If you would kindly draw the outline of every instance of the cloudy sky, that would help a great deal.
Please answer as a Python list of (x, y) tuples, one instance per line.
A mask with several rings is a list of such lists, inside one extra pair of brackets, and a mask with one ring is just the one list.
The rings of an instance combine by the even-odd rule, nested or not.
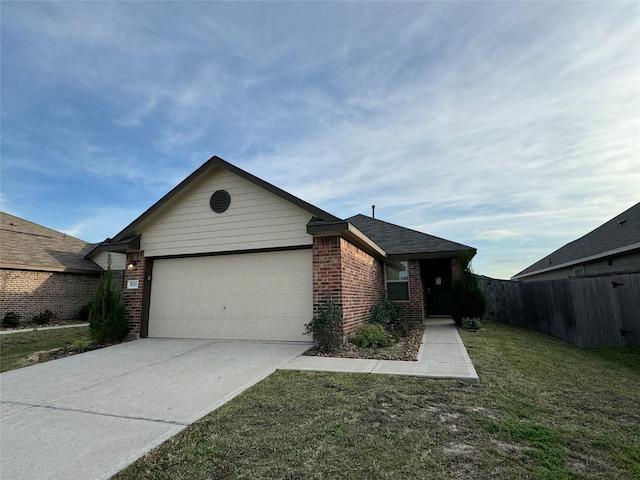
[(476, 247), (475, 271), (498, 278), (508, 278), (565, 243), (583, 235), (640, 200), (640, 2), (326, 2), (21, 2), (1, 1), (1, 210), (96, 243), (117, 233), (211, 156), (218, 156), (335, 215), (369, 214), (374, 203), (378, 218)]

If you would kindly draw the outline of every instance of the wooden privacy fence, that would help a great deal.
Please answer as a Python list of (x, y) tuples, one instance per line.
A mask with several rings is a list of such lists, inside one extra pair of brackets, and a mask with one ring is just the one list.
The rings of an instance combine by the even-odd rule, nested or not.
[(500, 322), (527, 328), (555, 336), (580, 347), (640, 345), (640, 273), (607, 276), (568, 278), (569, 279), (522, 282), (494, 279), (482, 276), (478, 277), (479, 283), (487, 299), (487, 316)]

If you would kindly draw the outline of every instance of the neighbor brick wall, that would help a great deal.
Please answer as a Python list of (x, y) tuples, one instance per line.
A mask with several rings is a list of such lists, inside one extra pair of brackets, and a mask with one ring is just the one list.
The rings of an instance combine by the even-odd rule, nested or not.
[(73, 319), (78, 318), (79, 310), (93, 298), (99, 279), (99, 275), (89, 275), (69, 273), (0, 269), (0, 319), (8, 312), (14, 312), (20, 315), (22, 323), (31, 321), (33, 317), (47, 309), (53, 312), (60, 319)]
[[(132, 261), (137, 262), (132, 271), (125, 268), (122, 283), (122, 295), (125, 307), (130, 332), (140, 334), (140, 330), (143, 302), (144, 275), (146, 262), (145, 263), (144, 251), (127, 253), (126, 266)], [(138, 280), (138, 289), (127, 289), (127, 282), (130, 280)]]
[(385, 297), (384, 275), (381, 262), (344, 239), (340, 239), (341, 251), (342, 291), (343, 325), (344, 335), (350, 335), (361, 325), (367, 322), (372, 307), (381, 301)]

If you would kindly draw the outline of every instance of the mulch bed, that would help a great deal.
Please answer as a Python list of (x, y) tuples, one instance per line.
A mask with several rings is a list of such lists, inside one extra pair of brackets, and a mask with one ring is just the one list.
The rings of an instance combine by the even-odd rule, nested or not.
[(417, 361), (417, 356), (422, 340), (425, 326), (421, 324), (415, 327), (406, 337), (402, 337), (394, 341), (390, 346), (383, 348), (359, 348), (351, 343), (344, 343), (338, 350), (331, 352), (320, 352), (314, 348), (306, 352), (305, 355), (314, 356), (345, 358), (373, 359), (384, 360), (409, 361)]

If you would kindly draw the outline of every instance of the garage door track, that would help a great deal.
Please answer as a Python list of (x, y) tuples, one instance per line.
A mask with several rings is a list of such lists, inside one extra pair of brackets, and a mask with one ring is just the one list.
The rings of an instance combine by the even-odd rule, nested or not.
[(1, 425), (0, 448), (0, 477), (15, 479), (79, 479), (108, 478), (146, 452), (259, 381), (306, 350), (310, 345), (291, 343), (238, 342), (232, 341), (144, 339), (0, 374)]

